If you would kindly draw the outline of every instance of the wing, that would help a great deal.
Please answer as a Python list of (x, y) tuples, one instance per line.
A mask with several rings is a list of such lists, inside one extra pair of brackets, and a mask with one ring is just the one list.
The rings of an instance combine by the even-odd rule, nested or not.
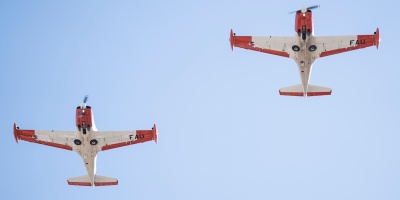
[(154, 140), (157, 144), (157, 136), (158, 134), (156, 129), (156, 125), (155, 124), (152, 130), (145, 130), (123, 131), (98, 131), (94, 132), (95, 136), (94, 136), (97, 140), (98, 141), (98, 145), (101, 149), (102, 151), (120, 147), (146, 142)]
[(34, 130), (22, 130), (17, 127), (15, 123), (14, 125), (14, 136), (17, 143), (18, 143), (18, 140), (22, 140), (34, 143), (55, 147), (67, 150), (72, 150), (72, 148), (73, 142), (75, 138), (75, 132), (71, 131), (56, 131), (50, 130), (52, 131)]
[(378, 48), (380, 39), (379, 34), (379, 29), (377, 29), (375, 33), (371, 35), (365, 35), (343, 36), (333, 36), (315, 37), (315, 41), (317, 48), (317, 52), (319, 57), (323, 57), (350, 51), (368, 47), (371, 46), (375, 46)]
[(230, 42), (232, 50), (234, 46), (237, 47), (261, 52), (284, 57), (289, 57), (292, 50), (292, 46), (297, 43), (295, 37), (284, 37), (262, 36), (236, 36), (231, 29), (230, 36)]

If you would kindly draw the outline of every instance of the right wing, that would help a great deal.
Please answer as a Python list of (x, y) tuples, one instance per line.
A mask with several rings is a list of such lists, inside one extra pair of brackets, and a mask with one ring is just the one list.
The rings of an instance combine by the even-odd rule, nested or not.
[(376, 33), (369, 35), (364, 35), (342, 36), (315, 36), (315, 43), (317, 47), (316, 53), (319, 57), (323, 57), (350, 51), (368, 47), (373, 46), (379, 47), (380, 36), (379, 35), (379, 30), (377, 27)]
[(294, 37), (284, 37), (262, 36), (236, 36), (231, 29), (230, 36), (230, 44), (233, 51), (233, 46), (237, 47), (261, 52), (284, 57), (288, 57), (291, 55), (288, 53), (293, 52), (292, 47), (296, 42)]
[(14, 124), (14, 136), (17, 143), (18, 143), (18, 140), (22, 140), (43, 145), (50, 146), (67, 150), (73, 150), (73, 142), (75, 138), (75, 132), (73, 131), (56, 131), (50, 130), (52, 131), (34, 130), (21, 130), (17, 127), (15, 123)]
[(99, 147), (102, 151), (134, 144), (146, 142), (154, 140), (157, 144), (157, 137), (158, 133), (156, 129), (156, 125), (155, 124), (152, 130), (146, 130), (124, 131), (95, 131), (94, 134), (96, 139), (97, 139)]

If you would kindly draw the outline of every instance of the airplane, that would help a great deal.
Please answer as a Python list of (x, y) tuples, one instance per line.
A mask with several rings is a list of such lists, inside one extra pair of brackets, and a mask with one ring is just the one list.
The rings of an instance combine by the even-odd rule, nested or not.
[(157, 138), (158, 134), (155, 123), (152, 130), (113, 131), (97, 131), (91, 107), (85, 105), (89, 96), (85, 96), (82, 104), (76, 108), (76, 131), (70, 131), (38, 130), (21, 130), (14, 122), (14, 136), (17, 143), (22, 140), (34, 143), (41, 144), (58, 148), (77, 152), (81, 156), (88, 175), (86, 175), (70, 178), (67, 181), (69, 185), (84, 186), (105, 186), (118, 185), (118, 179), (99, 175), (96, 174), (96, 156), (98, 152), (135, 144), (151, 141), (154, 140), (157, 144)]
[(377, 28), (375, 33), (370, 35), (335, 36), (314, 36), (312, 13), (311, 9), (319, 8), (319, 5), (315, 5), (292, 12), (290, 13), (295, 13), (295, 29), (296, 35), (292, 37), (258, 36), (236, 36), (232, 29), (230, 32), (230, 45), (233, 52), (233, 47), (237, 47), (261, 52), (293, 59), (298, 66), (300, 76), (301, 80), (301, 84), (282, 88), (279, 91), (280, 95), (293, 96), (312, 96), (331, 95), (332, 90), (330, 88), (309, 84), (309, 81), (313, 63), (316, 59), (336, 54), (350, 51), (372, 46), (378, 48), (380, 40), (379, 33), (379, 28)]

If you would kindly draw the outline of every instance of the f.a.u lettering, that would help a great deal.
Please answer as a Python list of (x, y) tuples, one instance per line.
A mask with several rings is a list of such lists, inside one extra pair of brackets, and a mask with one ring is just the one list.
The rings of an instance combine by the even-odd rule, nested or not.
[(131, 141), (133, 137), (135, 140), (139, 139), (143, 139), (144, 138), (144, 134), (138, 134), (140, 135), (136, 134), (135, 136), (131, 135), (129, 136)]
[[(355, 45), (361, 44), (365, 44), (365, 39), (362, 40), (350, 40), (350, 45), (356, 44)], [(355, 43), (353, 42), (355, 41)]]

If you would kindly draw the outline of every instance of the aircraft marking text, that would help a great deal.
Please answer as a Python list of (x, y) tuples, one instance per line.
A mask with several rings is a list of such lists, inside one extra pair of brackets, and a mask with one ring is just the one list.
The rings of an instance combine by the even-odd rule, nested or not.
[(353, 41), (357, 41), (355, 43), (356, 45), (361, 44), (365, 44), (365, 39), (361, 40), (350, 40), (350, 45), (351, 45), (355, 42)]

